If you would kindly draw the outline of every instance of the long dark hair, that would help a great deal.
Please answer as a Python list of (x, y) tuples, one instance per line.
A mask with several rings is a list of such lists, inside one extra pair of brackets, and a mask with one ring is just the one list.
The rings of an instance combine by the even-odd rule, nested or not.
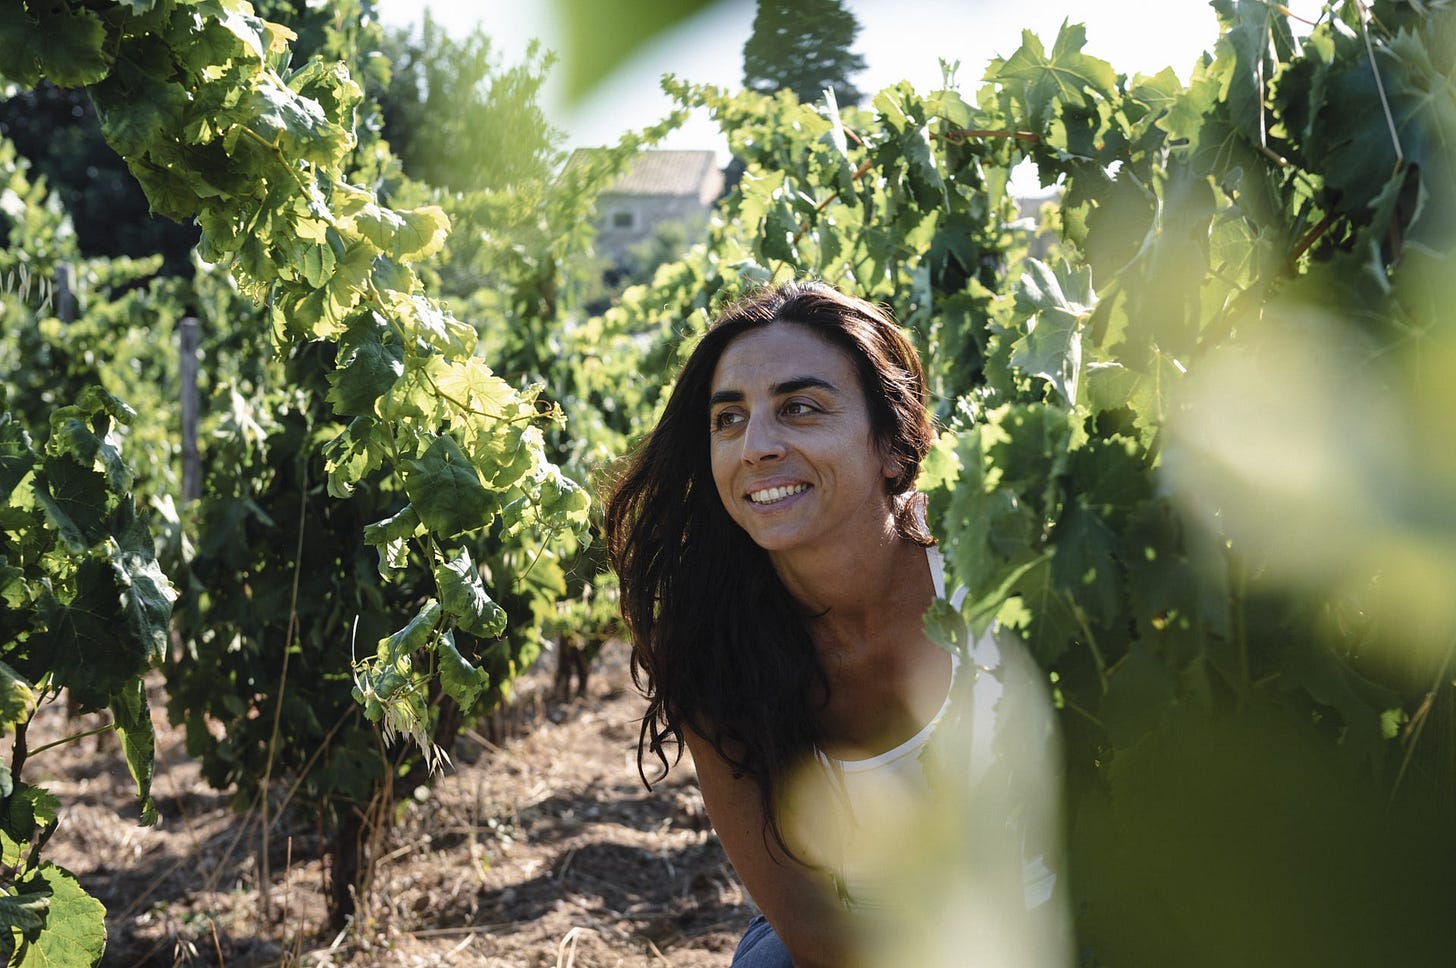
[(854, 362), (866, 400), (873, 437), (900, 471), (886, 486), (897, 498), (897, 527), (903, 536), (925, 546), (933, 543), (909, 498), (921, 461), (934, 440), (922, 367), (915, 349), (887, 312), (819, 282), (801, 281), (758, 290), (729, 305), (716, 317), (685, 363), (656, 426), (631, 455), (605, 501), (605, 528), (609, 561), (620, 578), (622, 615), (632, 640), (632, 675), (649, 702), (639, 736), (638, 769), (649, 788), (645, 763), (650, 754), (660, 762), (659, 780), (680, 757), (684, 727), (702, 735), (736, 772), (757, 780), (770, 833), (783, 846), (776, 802), (786, 778), (817, 747), (817, 714), (827, 699), (827, 685), (801, 607), (785, 590), (767, 556), (728, 515), (716, 492), (709, 456), (709, 395), (716, 366), (726, 346), (742, 333), (779, 322), (805, 326), (845, 351)]

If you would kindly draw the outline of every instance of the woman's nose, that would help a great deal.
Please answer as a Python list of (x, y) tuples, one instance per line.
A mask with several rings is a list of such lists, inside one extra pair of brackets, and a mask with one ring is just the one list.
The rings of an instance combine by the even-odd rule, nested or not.
[(767, 460), (776, 460), (784, 455), (784, 444), (776, 422), (771, 419), (756, 415), (752, 415), (748, 418), (743, 437), (743, 461), (752, 464)]

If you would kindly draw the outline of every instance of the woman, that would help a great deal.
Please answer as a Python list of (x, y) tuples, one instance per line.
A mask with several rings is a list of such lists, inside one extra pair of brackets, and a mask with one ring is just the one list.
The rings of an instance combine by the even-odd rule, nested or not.
[(855, 872), (856, 857), (816, 841), (816, 821), (793, 809), (803, 771), (843, 777), (867, 763), (897, 772), (920, 770), (915, 755), (948, 702), (956, 660), (925, 634), (923, 617), (942, 589), (938, 559), (913, 484), (934, 438), (921, 363), (905, 335), (878, 308), (818, 283), (796, 282), (761, 291), (726, 308), (690, 354), (657, 425), (632, 456), (606, 503), (608, 553), (621, 581), (621, 608), (632, 637), (634, 675), (649, 701), (639, 741), (639, 770), (649, 751), (668, 769), (668, 747), (689, 746), (711, 823), (742, 881), (761, 911), (735, 954), (735, 966), (844, 965), (857, 961), (862, 911), (875, 909), (874, 872)]

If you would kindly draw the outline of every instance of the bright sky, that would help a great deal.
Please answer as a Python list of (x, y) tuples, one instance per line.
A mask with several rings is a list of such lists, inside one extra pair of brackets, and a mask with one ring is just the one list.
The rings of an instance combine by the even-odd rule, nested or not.
[[(869, 95), (896, 80), (909, 79), (917, 90), (929, 91), (941, 85), (940, 59), (960, 61), (959, 88), (973, 93), (990, 59), (1011, 54), (1020, 46), (1022, 29), (1032, 29), (1049, 48), (1065, 18), (1087, 26), (1086, 52), (1107, 60), (1121, 73), (1154, 73), (1170, 66), (1185, 82), (1198, 57), (1218, 39), (1217, 17), (1205, 0), (1168, 0), (1152, 5), (1143, 0), (846, 0), (862, 27), (855, 47), (867, 60), (867, 69), (853, 80)], [(657, 83), (663, 73), (672, 73), (687, 81), (738, 88), (742, 79), (742, 49), (751, 32), (755, 0), (721, 0), (700, 15), (661, 37), (603, 82), (580, 104), (564, 105), (557, 87), (547, 86), (547, 114), (568, 134), (567, 148), (614, 143), (623, 132), (653, 123), (667, 114), (671, 105)], [(552, 6), (537, 0), (377, 0), (385, 24), (401, 24), (418, 17), (425, 6), (446, 29), (465, 31), (479, 21), (508, 63), (518, 61), (531, 37), (539, 39), (550, 49), (562, 51), (562, 35), (550, 18)], [(713, 148), (726, 157), (725, 147), (711, 121), (696, 117), (663, 146), (671, 148)], [(1289, 0), (1295, 12), (1318, 13), (1320, 0)]]

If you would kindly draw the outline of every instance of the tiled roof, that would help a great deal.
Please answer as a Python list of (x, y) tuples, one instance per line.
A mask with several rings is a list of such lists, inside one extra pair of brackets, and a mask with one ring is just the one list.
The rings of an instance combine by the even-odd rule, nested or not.
[[(605, 194), (641, 196), (701, 196), (707, 183), (716, 177), (717, 162), (715, 152), (708, 150), (647, 150), (637, 157), (625, 173), (606, 190)], [(567, 164), (568, 169), (593, 149), (577, 149)]]

